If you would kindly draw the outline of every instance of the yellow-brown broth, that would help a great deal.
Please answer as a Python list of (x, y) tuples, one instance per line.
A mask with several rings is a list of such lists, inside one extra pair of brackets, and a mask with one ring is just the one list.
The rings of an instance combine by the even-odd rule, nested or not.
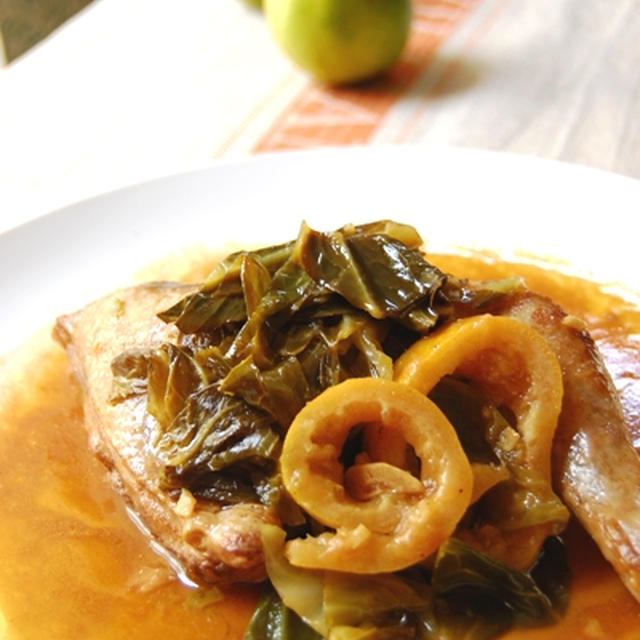
[[(146, 639), (156, 637), (196, 640), (240, 640), (257, 598), (256, 587), (238, 587), (224, 592), (192, 590), (179, 582), (130, 519), (120, 499), (107, 484), (103, 468), (90, 452), (83, 427), (80, 393), (61, 348), (51, 341), (46, 331), (0, 362), (0, 595), (0, 636), (17, 640)], [(483, 257), (431, 256), (446, 271), (469, 277), (500, 277), (517, 273), (525, 276), (530, 287), (557, 300), (568, 311), (585, 319), (605, 356), (622, 397), (633, 439), (640, 435), (640, 309), (602, 290), (597, 285), (536, 266), (508, 264)], [(567, 637), (611, 640), (640, 637), (640, 605), (633, 599), (581, 529), (573, 523), (566, 535), (574, 576), (571, 603), (567, 617), (551, 628), (509, 632), (508, 639), (563, 640)], [(198, 277), (211, 266), (205, 261), (180, 272), (181, 278)]]

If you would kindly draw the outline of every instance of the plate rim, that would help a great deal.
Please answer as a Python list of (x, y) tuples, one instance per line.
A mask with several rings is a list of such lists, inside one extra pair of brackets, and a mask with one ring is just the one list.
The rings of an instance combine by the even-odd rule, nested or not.
[[(586, 190), (598, 195), (615, 197), (624, 205), (623, 198), (629, 198), (640, 213), (640, 181), (634, 178), (592, 167), (506, 151), (460, 147), (428, 147), (420, 145), (373, 145), (270, 152), (238, 158), (227, 158), (205, 166), (128, 185), (69, 204), (0, 233), (0, 265), (4, 272), (24, 275), (36, 291), (26, 295), (37, 296), (51, 275), (64, 268), (74, 269), (64, 262), (64, 249), (75, 250), (86, 261), (106, 258), (93, 253), (90, 247), (81, 248), (73, 236), (75, 224), (77, 232), (96, 239), (102, 233), (114, 232), (113, 225), (125, 219), (122, 211), (115, 222), (102, 214), (111, 207), (140, 211), (139, 207), (152, 203), (154, 198), (171, 196), (186, 205), (203, 196), (211, 198), (212, 194), (191, 192), (187, 189), (209, 185), (221, 188), (224, 180), (231, 180), (223, 194), (227, 201), (242, 208), (240, 200), (251, 195), (245, 185), (241, 185), (243, 172), (263, 188), (269, 188), (268, 178), (274, 179), (276, 170), (294, 171), (299, 180), (313, 182), (313, 176), (307, 176), (304, 171), (321, 169), (325, 172), (352, 171), (353, 184), (364, 185), (363, 171), (401, 169), (413, 179), (420, 174), (415, 165), (419, 163), (443, 179), (456, 170), (461, 171), (467, 183), (473, 178), (473, 188), (483, 189), (483, 171), (490, 183), (508, 189), (513, 188), (506, 181), (536, 182), (543, 187), (582, 184)], [(474, 246), (468, 242), (437, 244), (420, 229), (427, 243), (427, 249), (474, 250), (482, 248), (500, 253), (505, 259), (564, 257), (552, 251), (546, 255), (525, 254), (520, 246)], [(16, 321), (4, 331), (5, 337), (0, 340), (0, 354), (19, 344), (32, 332), (62, 310), (55, 307), (50, 315), (26, 328)], [(615, 268), (605, 272), (590, 273), (586, 262), (578, 269), (587, 277), (618, 285), (632, 293), (640, 291), (640, 280), (615, 278)], [(383, 184), (370, 185), (375, 192), (386, 197), (385, 204), (394, 203), (390, 190), (402, 183), (404, 177), (396, 175), (387, 186)], [(126, 284), (127, 272), (132, 279), (136, 269), (151, 261), (147, 260), (115, 273), (110, 289)], [(595, 224), (597, 212), (577, 212), (576, 229)], [(331, 176), (340, 180), (340, 197), (357, 204), (356, 194), (345, 193), (349, 186), (348, 176)], [(103, 276), (93, 298), (108, 292), (109, 278)], [(564, 230), (572, 228), (571, 220), (554, 220), (545, 212), (545, 225), (562, 222)], [(63, 247), (55, 245), (55, 237), (65, 230), (70, 234)], [(143, 230), (135, 229), (126, 240), (134, 247)], [(0, 288), (12, 301), (12, 289), (6, 290), (14, 277), (8, 277)], [(90, 291), (78, 292), (78, 305), (91, 300)], [(567, 193), (549, 194), (548, 200), (565, 202)], [(630, 259), (629, 251), (611, 254), (617, 261)], [(293, 185), (293, 193), (285, 198), (289, 207), (294, 206), (297, 186)], [(5, 336), (19, 325), (21, 330), (16, 340)], [(405, 221), (403, 216), (392, 210), (387, 217)], [(327, 202), (327, 193), (315, 193), (321, 202)], [(623, 234), (617, 240), (622, 246), (630, 241)], [(300, 214), (296, 227), (289, 227), (289, 237), (305, 216)], [(21, 291), (14, 287), (13, 294), (20, 301)], [(344, 215), (342, 224), (355, 221)], [(415, 212), (411, 213), (408, 222), (415, 223)], [(534, 199), (540, 195), (532, 191), (527, 196)], [(523, 232), (515, 223), (513, 233)], [(452, 198), (460, 198), (462, 193), (451, 193)], [(71, 295), (63, 307), (68, 308), (72, 299)], [(264, 234), (272, 232), (264, 223)], [(290, 208), (285, 217), (292, 221)], [(278, 194), (269, 191), (269, 197), (273, 198)], [(481, 222), (477, 228), (484, 234)], [(480, 173), (471, 177), (472, 170)], [(609, 216), (623, 215), (609, 212)]]

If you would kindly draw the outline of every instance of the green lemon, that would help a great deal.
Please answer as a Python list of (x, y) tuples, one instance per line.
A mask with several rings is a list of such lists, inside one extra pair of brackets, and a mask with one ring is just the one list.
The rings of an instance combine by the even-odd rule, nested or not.
[(331, 84), (348, 84), (370, 79), (387, 70), (399, 57), (407, 39), (411, 20), (411, 0), (263, 0), (263, 9), (274, 37), (293, 60), (319, 80)]

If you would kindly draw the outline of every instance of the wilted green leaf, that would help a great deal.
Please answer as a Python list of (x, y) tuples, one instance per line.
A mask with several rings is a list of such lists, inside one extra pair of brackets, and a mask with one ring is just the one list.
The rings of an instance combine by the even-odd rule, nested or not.
[[(392, 377), (393, 359), (422, 333), (426, 333), (451, 313), (474, 305), (474, 295), (457, 280), (449, 278), (426, 260), (420, 249), (422, 241), (414, 227), (385, 220), (363, 225), (348, 225), (330, 233), (319, 233), (303, 225), (297, 238), (290, 242), (253, 251), (232, 252), (215, 267), (199, 289), (159, 315), (164, 321), (174, 323), (182, 333), (179, 344), (166, 344), (142, 353), (127, 352), (114, 361), (114, 403), (133, 395), (147, 393), (147, 409), (158, 421), (152, 449), (165, 466), (166, 482), (173, 487), (184, 486), (203, 496), (230, 501), (235, 491), (241, 501), (253, 492), (260, 500), (271, 499), (278, 452), (283, 434), (301, 407), (328, 387), (348, 378), (364, 376)], [(497, 294), (490, 294), (477, 299), (483, 301)]]

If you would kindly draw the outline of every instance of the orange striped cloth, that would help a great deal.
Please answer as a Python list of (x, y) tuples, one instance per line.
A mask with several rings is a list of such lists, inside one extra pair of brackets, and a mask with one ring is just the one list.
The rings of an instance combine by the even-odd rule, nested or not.
[(305, 148), (332, 145), (363, 144), (370, 140), (379, 123), (395, 102), (403, 96), (430, 61), (438, 47), (447, 39), (478, 4), (479, 0), (414, 0), (412, 30), (402, 57), (388, 75), (370, 85), (353, 88), (326, 88), (310, 82), (284, 110), (254, 148), (255, 152)]

